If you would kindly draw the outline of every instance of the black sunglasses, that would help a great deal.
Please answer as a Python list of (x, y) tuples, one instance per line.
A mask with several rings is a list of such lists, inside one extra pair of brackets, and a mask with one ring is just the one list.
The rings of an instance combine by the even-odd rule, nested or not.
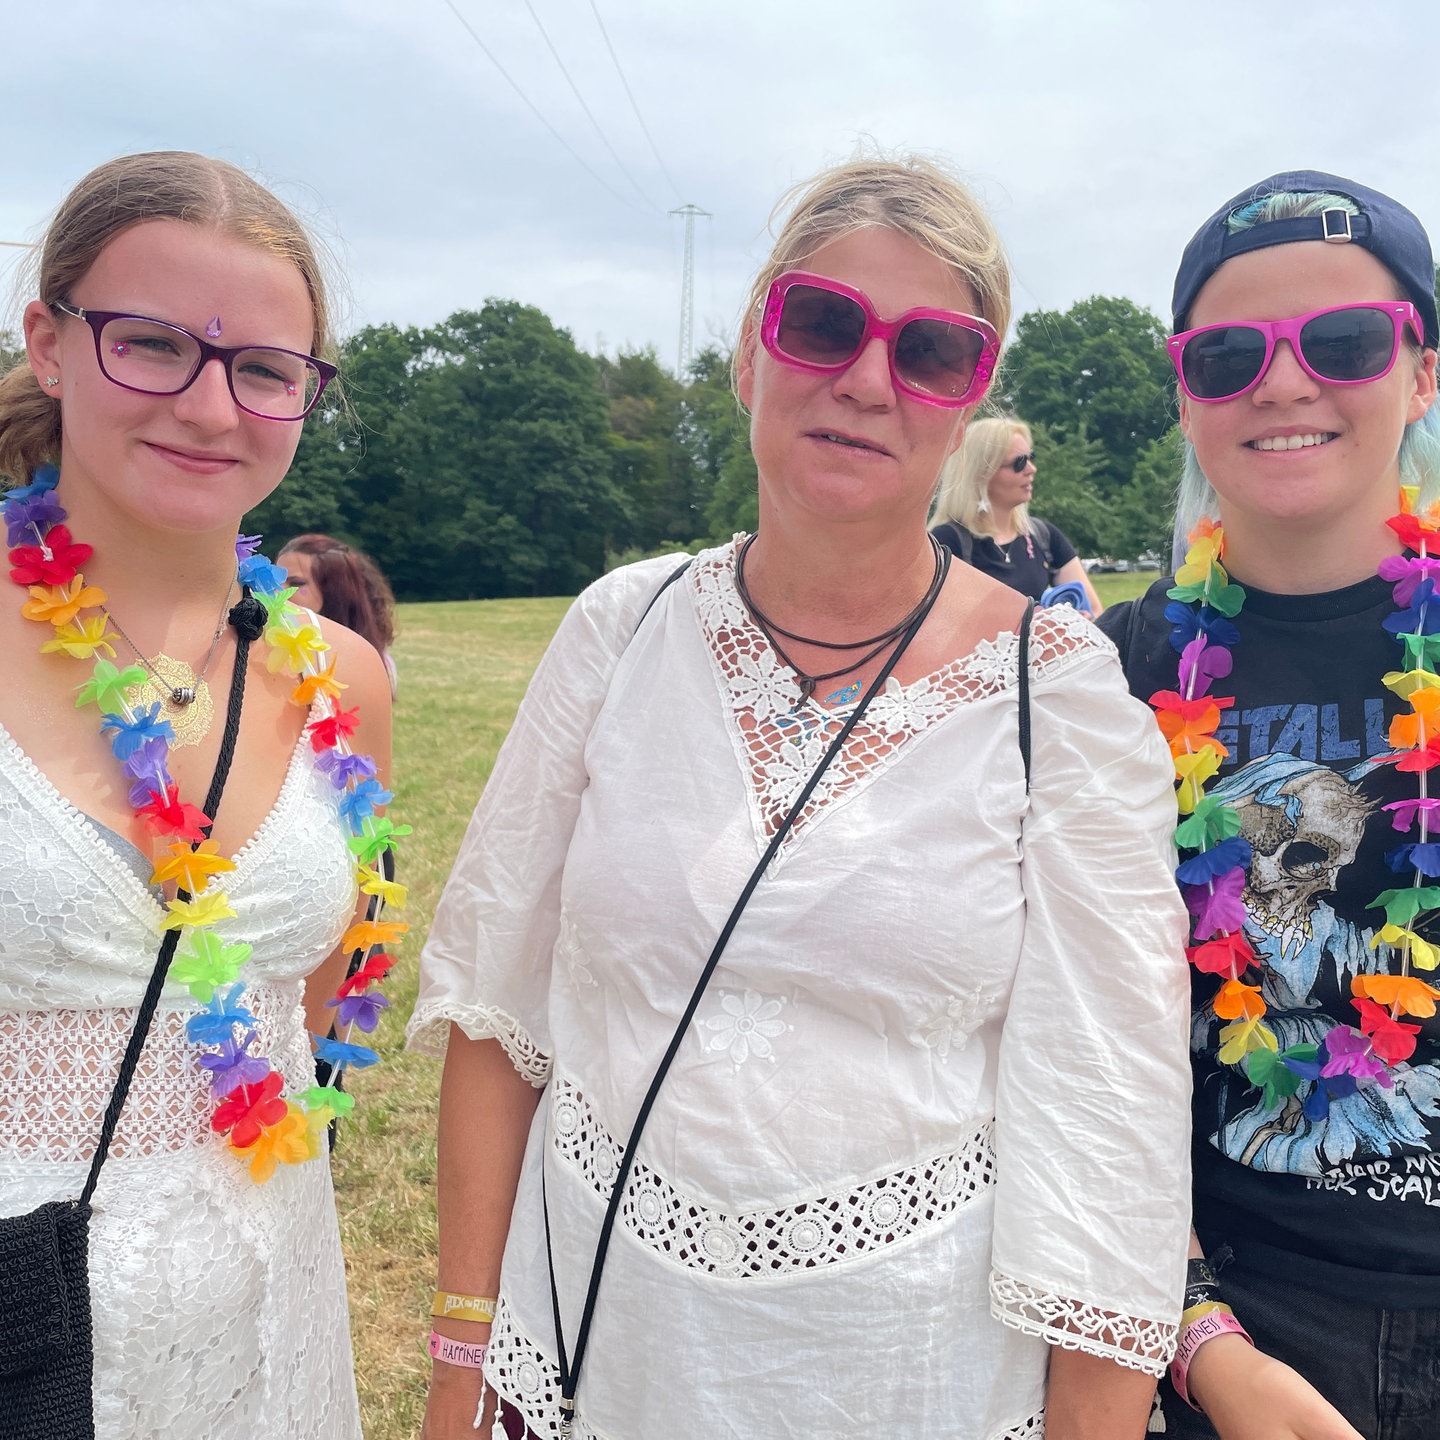
[(1022, 473), (1035, 459), (1035, 451), (1022, 454), (1007, 462), (1002, 468), (1008, 468), (1018, 475)]

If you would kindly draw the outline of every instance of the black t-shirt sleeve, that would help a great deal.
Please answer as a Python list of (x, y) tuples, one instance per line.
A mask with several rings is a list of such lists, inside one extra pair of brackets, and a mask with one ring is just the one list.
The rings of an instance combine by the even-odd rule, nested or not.
[(1071, 541), (1058, 527), (1047, 522), (1050, 533), (1051, 570), (1057, 572), (1077, 556), (1077, 552)]

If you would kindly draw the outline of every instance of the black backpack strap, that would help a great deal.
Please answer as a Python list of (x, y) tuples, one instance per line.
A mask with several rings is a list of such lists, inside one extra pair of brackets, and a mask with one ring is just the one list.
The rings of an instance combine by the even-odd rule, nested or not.
[(693, 562), (693, 558), (688, 558), (669, 574), (651, 598), (636, 624), (634, 633), (638, 633), (640, 627), (657, 602), (668, 588), (676, 582), (688, 569)]
[(1039, 549), (1041, 559), (1053, 585), (1056, 577), (1056, 567), (1054, 561), (1054, 532), (1049, 523), (1037, 517), (1030, 518), (1031, 534)]
[(965, 564), (973, 564), (974, 537), (966, 528), (955, 522), (946, 521), (932, 528), (932, 534)]
[(1166, 591), (1169, 587), (1168, 577), (1154, 583), (1144, 594), (1124, 603), (1128, 604), (1123, 633), (1123, 645), (1117, 643), (1127, 681), (1134, 675), (1142, 674), (1144, 670), (1147, 644), (1145, 610), (1151, 596), (1158, 589)]
[(1032, 618), (1036, 607), (1035, 600), (1029, 599), (1019, 627), (1018, 710), (1019, 748), (1021, 752), (1027, 795), (1031, 789), (1031, 724), (1029, 647)]

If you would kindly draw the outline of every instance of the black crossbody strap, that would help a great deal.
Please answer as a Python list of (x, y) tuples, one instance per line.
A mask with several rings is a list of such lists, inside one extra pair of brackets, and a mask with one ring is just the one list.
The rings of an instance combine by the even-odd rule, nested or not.
[[(178, 929), (164, 935), (150, 980), (139, 1008), (104, 1117), (97, 1146), (78, 1204), (87, 1205), (94, 1192), (138, 1064), (180, 936)], [(237, 627), (237, 644), (227, 715), (218, 758), (204, 806), (204, 813), (212, 822), (203, 829), (208, 839), (233, 760), (241, 717), (251, 637), (245, 628)], [(232, 617), (252, 598), (249, 586), (245, 586), (240, 604), (231, 612)], [(192, 898), (188, 891), (177, 889), (177, 898), (184, 902)]]
[[(934, 604), (934, 599), (903, 633), (896, 648), (835, 737), (783, 819), (745, 885), (715, 943), (642, 1102), (622, 1156), (603, 1219), (575, 1345), (573, 1364), (567, 1355), (556, 1280), (542, 1160), (542, 1196), (549, 1274), (561, 1383), (562, 1426), (568, 1431), (575, 1409), (575, 1395), (587, 1347), (609, 1243), (640, 1137), (665, 1079), (723, 953), (757, 885), (825, 773), (919, 631)], [(950, 562), (948, 551), (942, 561), (946, 573)]]
[(1024, 769), (1026, 792), (1030, 792), (1031, 778), (1031, 717), (1029, 651), (1031, 624), (1036, 605), (1034, 599), (1029, 599), (1026, 604), (1019, 629), (1018, 692), (1018, 716), (1019, 746)]
[(692, 559), (687, 559), (669, 574), (650, 599), (636, 624), (635, 630), (636, 634), (642, 624), (661, 597), (689, 568), (692, 563)]

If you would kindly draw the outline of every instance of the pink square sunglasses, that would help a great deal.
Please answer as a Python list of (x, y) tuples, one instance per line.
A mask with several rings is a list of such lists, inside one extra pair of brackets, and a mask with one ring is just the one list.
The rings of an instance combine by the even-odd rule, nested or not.
[(923, 403), (946, 408), (959, 408), (977, 403), (986, 392), (998, 358), (1000, 337), (985, 319), (954, 311), (924, 307), (910, 310), (891, 322), (880, 319), (865, 294), (838, 281), (801, 271), (782, 273), (769, 287), (762, 318), (761, 339), (766, 350), (780, 363), (816, 374), (835, 374), (851, 366), (872, 337), (886, 343), (892, 379), (897, 389)]

